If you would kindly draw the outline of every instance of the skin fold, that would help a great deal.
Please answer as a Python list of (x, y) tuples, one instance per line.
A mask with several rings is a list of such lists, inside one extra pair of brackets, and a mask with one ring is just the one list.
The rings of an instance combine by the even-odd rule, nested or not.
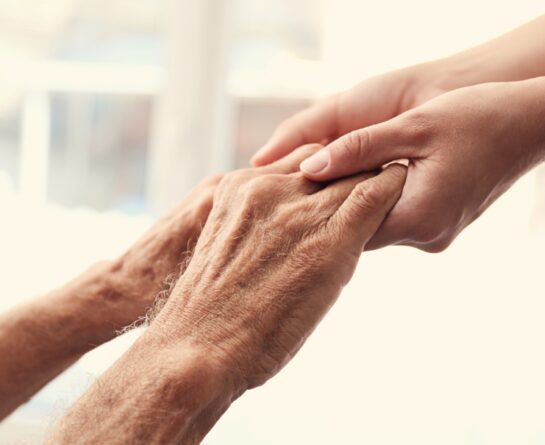
[(211, 177), (201, 183), (168, 215), (159, 221), (127, 252), (117, 260), (99, 263), (68, 284), (44, 296), (14, 308), (0, 316), (0, 356), (5, 358), (0, 361), (0, 419), (5, 417), (55, 377), (71, 365), (85, 353), (116, 336), (119, 330), (143, 317), (153, 304), (169, 276), (179, 277), (180, 267), (185, 265), (212, 206), (213, 192), (221, 177)]
[(269, 141), (253, 158), (254, 165), (264, 165), (283, 156), (303, 143), (318, 142), (328, 144), (317, 156), (301, 165), (301, 170), (308, 179), (324, 181), (379, 167), (383, 164), (403, 158), (410, 160), (407, 182), (401, 198), (381, 228), (367, 245), (369, 250), (392, 244), (408, 245), (430, 252), (443, 251), (459, 232), (476, 218), (519, 177), (543, 160), (545, 105), (543, 99), (545, 64), (545, 15), (495, 40), (447, 58), (410, 67), (368, 79), (351, 89), (328, 98), (297, 114), (280, 125)]
[(305, 146), (280, 161), (264, 168), (243, 170), (228, 174), (223, 178), (214, 195), (214, 206), (197, 244), (191, 262), (176, 284), (165, 306), (142, 337), (76, 404), (61, 421), (46, 443), (53, 444), (85, 444), (89, 443), (140, 444), (198, 444), (231, 403), (249, 389), (261, 385), (278, 372), (296, 353), (335, 301), (345, 284), (350, 280), (365, 244), (378, 228), (399, 197), (406, 177), (406, 167), (392, 164), (379, 174), (361, 174), (327, 184), (312, 183), (296, 170), (301, 161), (318, 150), (320, 146)]

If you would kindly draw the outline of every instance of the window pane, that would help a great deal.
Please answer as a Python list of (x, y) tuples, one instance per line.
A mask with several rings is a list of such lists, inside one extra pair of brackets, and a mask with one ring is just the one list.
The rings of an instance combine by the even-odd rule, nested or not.
[(54, 48), (52, 57), (57, 59), (104, 63), (125, 63), (156, 64), (161, 62), (163, 58), (162, 40), (158, 30), (163, 1), (147, 0), (135, 2), (131, 0), (94, 0), (90, 2), (82, 2), (74, 9), (69, 20), (65, 22), (61, 32), (62, 37)]
[(132, 213), (145, 212), (147, 207), (145, 191), (148, 156), (148, 141), (151, 103), (151, 99), (135, 96), (125, 96), (58, 94), (53, 96), (51, 103), (52, 111), (52, 133), (51, 150), (48, 179), (48, 199), (67, 206), (82, 205), (90, 206), (98, 210), (114, 209)]
[(0, 53), (15, 55), (21, 60), (25, 60), (41, 57), (57, 59), (98, 62), (133, 63), (155, 63), (162, 58), (162, 41), (160, 37), (160, 22), (164, 4), (164, 0), (113, 0), (73, 1), (51, 0), (43, 2), (32, 0), (11, 0), (0, 2)]
[(250, 159), (255, 152), (267, 139), (272, 133), (276, 126), (282, 121), (298, 111), (305, 108), (310, 104), (309, 100), (303, 99), (273, 99), (266, 98), (262, 99), (240, 99), (238, 105), (237, 126), (235, 133), (235, 163), (237, 168), (248, 167)]
[(19, 98), (9, 98), (5, 97), (6, 101), (0, 107), (0, 192), (5, 189), (10, 190), (17, 189), (19, 184), (20, 158), (19, 148), (20, 104)]

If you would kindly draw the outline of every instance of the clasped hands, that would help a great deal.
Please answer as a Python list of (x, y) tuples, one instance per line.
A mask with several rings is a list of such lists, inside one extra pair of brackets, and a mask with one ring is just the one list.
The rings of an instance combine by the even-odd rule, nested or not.
[[(157, 317), (138, 341), (67, 414), (50, 443), (73, 443), (74, 425), (106, 403), (117, 408), (108, 415), (100, 414), (91, 430), (96, 441), (113, 440), (110, 427), (130, 419), (147, 424), (145, 430), (126, 428), (121, 443), (169, 443), (174, 437), (182, 443), (199, 443), (230, 404), (246, 390), (264, 383), (293, 357), (352, 276), (362, 250), (392, 244), (407, 244), (428, 251), (442, 251), (464, 227), (476, 218), (521, 175), (544, 159), (542, 121), (524, 119), (527, 113), (543, 114), (544, 79), (508, 83), (486, 84), (450, 91), (388, 120), (339, 135), (339, 129), (327, 129), (330, 135), (340, 136), (325, 147), (315, 144), (292, 149), (304, 123), (313, 123), (307, 138), (316, 140), (324, 135), (315, 114), (328, 123), (327, 113), (343, 109), (325, 102), (286, 123), (254, 162), (260, 166), (204, 181), (183, 203), (122, 258), (110, 265), (113, 286), (128, 297), (115, 300), (136, 302), (136, 310), (125, 309), (119, 323), (125, 323), (151, 304), (161, 282), (181, 261), (184, 267)], [(394, 163), (381, 170), (384, 163), (409, 158), (409, 168)]]
[[(52, 297), (74, 310), (54, 315), (78, 330), (80, 348), (72, 348), (61, 363), (66, 366), (87, 350), (89, 343), (97, 344), (112, 337), (112, 326), (123, 326), (142, 316), (154, 301), (166, 279), (171, 285), (155, 305), (155, 320), (134, 345), (69, 411), (50, 438), (49, 443), (179, 443), (198, 444), (231, 403), (245, 391), (266, 381), (291, 359), (350, 279), (362, 251), (399, 243), (430, 252), (442, 251), (524, 173), (545, 160), (545, 68), (541, 40), (545, 18), (541, 17), (504, 37), (451, 57), (382, 74), (318, 103), (281, 124), (253, 161), (256, 167), (205, 180), (170, 216), (162, 220), (120, 260), (100, 265)], [(63, 368), (41, 365), (37, 347), (7, 369), (9, 376), (24, 366), (29, 377), (41, 371), (36, 388)], [(22, 401), (17, 385), (3, 385), (0, 378), (0, 395), (7, 401), (0, 416)], [(63, 341), (54, 337), (45, 343), (54, 351), (65, 350)], [(6, 323), (5, 338), (13, 338), (18, 323)], [(32, 312), (51, 318), (45, 302)], [(408, 169), (398, 164), (381, 167), (399, 159), (409, 159)], [(24, 310), (14, 317), (29, 325)], [(81, 314), (84, 307), (89, 315), (83, 319), (66, 314)]]
[(217, 186), (212, 209), (187, 268), (176, 284), (165, 307), (155, 322), (160, 328), (201, 348), (224, 365), (244, 389), (260, 385), (277, 372), (296, 352), (351, 278), (365, 244), (375, 232), (399, 197), (405, 180), (406, 168), (398, 164), (389, 166), (379, 175), (364, 173), (329, 183), (307, 181), (298, 170), (299, 164), (321, 147), (308, 144), (269, 166), (238, 171), (226, 175)]
[[(352, 275), (364, 246), (380, 225), (401, 194), (407, 169), (399, 164), (390, 165), (379, 173), (364, 173), (327, 183), (308, 181), (299, 170), (299, 164), (322, 147), (315, 144), (302, 147), (268, 166), (237, 171), (204, 181), (170, 216), (162, 220), (123, 257), (109, 266), (118, 289), (126, 288), (126, 297), (117, 298), (128, 303), (121, 312), (134, 317), (152, 303), (151, 292), (138, 292), (142, 282), (150, 282), (148, 288), (157, 288), (157, 282), (187, 254), (183, 269), (157, 316), (132, 348), (72, 408), (52, 436), (49, 443), (74, 443), (75, 428), (85, 420), (88, 432), (84, 443), (106, 440), (110, 443), (170, 443), (175, 436), (181, 443), (198, 443), (232, 401), (248, 389), (262, 384), (282, 368), (294, 355), (333, 303)], [(137, 428), (126, 427), (120, 440), (117, 422), (141, 422), (144, 417), (146, 428), (145, 434)], [(100, 410), (105, 404), (116, 408), (104, 413)]]

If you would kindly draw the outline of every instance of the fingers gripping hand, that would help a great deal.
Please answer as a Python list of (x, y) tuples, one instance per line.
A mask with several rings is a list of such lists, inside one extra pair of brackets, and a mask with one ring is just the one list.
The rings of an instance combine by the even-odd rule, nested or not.
[(176, 286), (167, 305), (160, 315), (159, 322), (175, 323), (176, 331), (205, 347), (238, 375), (250, 387), (263, 383), (289, 361), (333, 303), (353, 272), (363, 248), (400, 195), (405, 177), (405, 167), (393, 165), (378, 175), (363, 174), (327, 184), (308, 181), (297, 169), (303, 158), (321, 147), (307, 145), (279, 162), (262, 168), (243, 170), (226, 175), (219, 185), (214, 198), (214, 207), (198, 242), (191, 262)]
[(440, 67), (430, 63), (406, 68), (367, 79), (350, 89), (321, 100), (308, 108), (297, 113), (280, 124), (269, 140), (255, 155), (252, 160), (253, 165), (260, 166), (268, 164), (284, 156), (303, 144), (314, 143), (326, 144), (353, 131), (386, 121), (444, 92), (444, 88), (435, 84)]
[(390, 121), (354, 131), (334, 141), (312, 156), (304, 160), (300, 166), (302, 172), (310, 179), (317, 181), (326, 181), (368, 170), (376, 169), (387, 163), (414, 155), (413, 147), (419, 140), (418, 128), (412, 128), (399, 124), (400, 118)]

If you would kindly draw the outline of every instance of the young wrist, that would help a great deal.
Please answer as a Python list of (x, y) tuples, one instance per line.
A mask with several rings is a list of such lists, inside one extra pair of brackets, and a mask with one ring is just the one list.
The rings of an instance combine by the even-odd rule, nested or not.
[(413, 74), (413, 81), (411, 85), (415, 95), (426, 95), (426, 91), (430, 97), (434, 97), (446, 92), (465, 87), (481, 83), (486, 82), (484, 73), (481, 73), (479, 64), (471, 57), (461, 54), (424, 63), (411, 67)]
[(458, 71), (462, 71), (462, 69), (456, 70), (448, 60), (436, 60), (411, 66), (406, 68), (401, 71), (401, 76), (397, 76), (403, 81), (401, 88), (403, 92), (399, 111), (401, 112), (418, 106), (429, 100), (449, 91), (465, 86), (463, 78)]
[(516, 82), (535, 77), (539, 71), (523, 67), (524, 63), (517, 64), (510, 62), (505, 53), (505, 49), (493, 43), (489, 42), (462, 52), (425, 64), (432, 68), (428, 71), (433, 75), (435, 84), (446, 91), (484, 83), (499, 82)]
[(531, 79), (515, 82), (505, 83), (506, 87), (509, 88), (509, 93), (508, 100), (510, 111), (513, 115), (516, 122), (517, 133), (513, 141), (513, 148), (521, 154), (520, 164), (524, 170), (528, 170), (545, 160), (545, 126), (542, 121), (545, 114), (545, 76)]

